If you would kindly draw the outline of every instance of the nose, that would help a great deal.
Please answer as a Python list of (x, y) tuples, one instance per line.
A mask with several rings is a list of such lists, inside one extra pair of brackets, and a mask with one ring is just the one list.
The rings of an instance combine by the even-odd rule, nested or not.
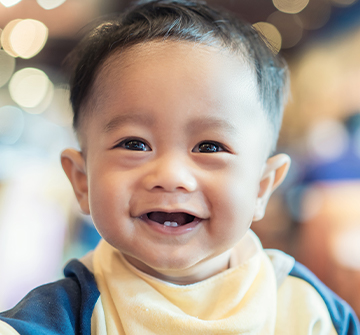
[(152, 162), (151, 166), (144, 180), (146, 189), (150, 191), (157, 190), (161, 190), (165, 192), (172, 192), (179, 191), (194, 192), (197, 187), (197, 181), (194, 172), (194, 168), (187, 158), (183, 158), (172, 155), (169, 155), (159, 158)]

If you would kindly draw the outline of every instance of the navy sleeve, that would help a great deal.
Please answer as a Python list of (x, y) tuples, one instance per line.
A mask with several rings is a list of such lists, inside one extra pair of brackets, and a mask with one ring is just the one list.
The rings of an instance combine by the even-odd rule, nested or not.
[(334, 326), (336, 330), (339, 335), (360, 335), (360, 328), (359, 321), (355, 313), (349, 305), (342, 299), (333, 292), (318, 279), (313, 273), (300, 263), (296, 262), (291, 272), (290, 271), (290, 275), (304, 280), (313, 286), (317, 291), (323, 299), (327, 307), (331, 317)]
[(22, 335), (70, 335), (74, 334), (91, 335), (91, 318), (94, 306), (100, 294), (97, 288), (93, 274), (79, 261), (73, 259), (66, 267), (64, 271), (66, 278), (59, 281), (38, 287), (32, 291), (12, 309), (0, 314), (0, 320), (7, 323)]

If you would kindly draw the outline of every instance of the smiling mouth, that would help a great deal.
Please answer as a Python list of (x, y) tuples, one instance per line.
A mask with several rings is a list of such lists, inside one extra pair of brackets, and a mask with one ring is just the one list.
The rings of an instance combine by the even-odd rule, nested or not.
[(146, 214), (147, 218), (158, 223), (168, 227), (176, 227), (183, 226), (194, 221), (196, 218), (195, 216), (185, 213), (181, 212), (171, 213), (157, 211), (155, 212), (150, 212)]

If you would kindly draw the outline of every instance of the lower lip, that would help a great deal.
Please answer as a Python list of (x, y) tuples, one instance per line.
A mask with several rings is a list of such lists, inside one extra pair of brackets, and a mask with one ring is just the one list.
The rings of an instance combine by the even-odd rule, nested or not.
[(166, 226), (155, 221), (150, 220), (147, 216), (148, 215), (143, 215), (139, 217), (139, 218), (148, 225), (151, 229), (163, 234), (170, 235), (180, 235), (188, 233), (196, 229), (200, 222), (204, 221), (200, 218), (196, 218), (191, 222), (185, 225), (178, 226), (176, 227)]

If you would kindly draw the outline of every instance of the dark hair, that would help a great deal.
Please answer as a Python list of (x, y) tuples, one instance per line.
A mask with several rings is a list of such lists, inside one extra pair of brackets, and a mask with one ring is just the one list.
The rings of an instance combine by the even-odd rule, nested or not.
[(70, 82), (71, 96), (71, 102), (74, 114), (73, 125), (76, 131), (79, 125), (80, 113), (84, 113), (81, 107), (90, 91), (97, 71), (106, 58), (115, 50), (127, 48), (135, 44), (162, 39), (194, 42), (227, 49), (233, 52), (243, 55), (256, 72), (260, 99), (272, 127), (274, 135), (273, 147), (275, 147), (281, 124), (284, 103), (287, 97), (288, 75), (286, 64), (282, 59), (274, 54), (269, 43), (264, 42), (263, 37), (249, 24), (241, 20), (236, 16), (228, 12), (211, 8), (203, 1), (169, 0), (157, 0), (153, 1), (141, 1), (123, 13), (107, 18), (90, 31), (70, 55), (69, 59), (73, 64), (73, 74)]

